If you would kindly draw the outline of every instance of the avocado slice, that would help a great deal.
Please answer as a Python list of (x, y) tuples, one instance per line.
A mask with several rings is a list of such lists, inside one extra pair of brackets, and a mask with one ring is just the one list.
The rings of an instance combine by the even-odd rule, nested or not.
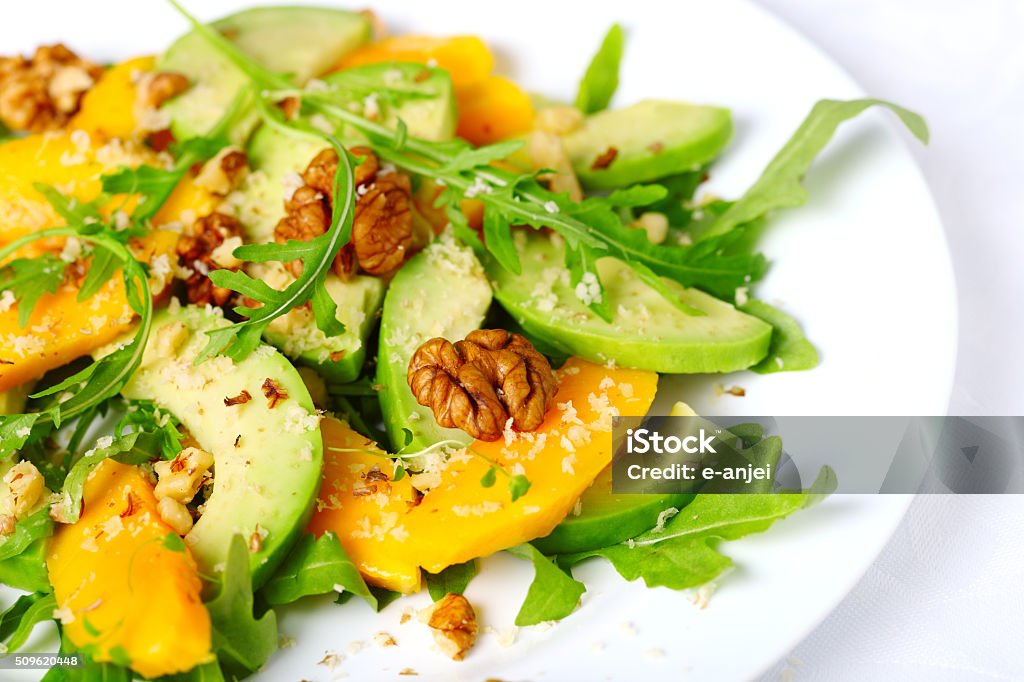
[[(151, 400), (176, 416), (202, 448), (214, 455), (214, 489), (205, 503), (205, 511), (185, 538), (204, 576), (212, 580), (223, 571), (233, 535), (241, 534), (249, 543), (254, 536), (260, 537), (259, 549), (249, 553), (254, 588), (265, 582), (306, 526), (319, 488), (322, 465), (322, 438), (312, 401), (298, 372), (284, 356), (269, 346), (262, 346), (238, 363), (222, 355), (195, 365), (196, 356), (208, 341), (204, 331), (228, 325), (217, 309), (172, 305), (157, 313), (142, 364), (121, 392), (128, 399)], [(270, 379), (288, 396), (271, 408), (263, 387)], [(242, 395), (245, 390), (252, 397), (248, 402), (227, 406), (224, 399)]]
[(415, 63), (385, 62), (341, 70), (324, 78), (325, 82), (339, 90), (342, 97), (362, 104), (364, 114), (369, 116), (373, 107), (381, 124), (394, 129), (400, 120), (405, 122), (408, 135), (433, 141), (445, 141), (454, 138), (457, 118), (454, 91), (451, 78), (447, 71)]
[(460, 340), (482, 324), (492, 301), (492, 293), (482, 266), (470, 248), (459, 243), (447, 232), (402, 266), (393, 280), (385, 298), (381, 323), (376, 381), (381, 387), (379, 395), (385, 425), (393, 449), (408, 452), (418, 451), (443, 440), (453, 440), (468, 445), (473, 439), (462, 430), (444, 428), (438, 425), (430, 408), (419, 405), (408, 384), (407, 373), (410, 359), (420, 345), (431, 338), (442, 337), (453, 341)]
[[(231, 15), (212, 23), (213, 27), (232, 41), (241, 51), (267, 69), (291, 75), (299, 85), (327, 71), (346, 55), (369, 40), (372, 32), (369, 19), (355, 12), (320, 7), (271, 6), (251, 8)], [(171, 116), (171, 129), (177, 139), (181, 140), (208, 133), (249, 80), (245, 74), (201, 35), (194, 30), (178, 38), (158, 59), (157, 70), (178, 72), (188, 77), (192, 85), (189, 90), (165, 104), (163, 108)], [(235, 127), (236, 142), (243, 142), (256, 124), (257, 117), (252, 115)]]
[[(366, 345), (376, 323), (375, 313), (381, 306), (386, 285), (382, 279), (358, 274), (345, 281), (330, 272), (325, 281), (326, 289), (337, 305), (337, 317), (345, 326), (345, 332), (329, 338), (318, 328), (310, 309), (297, 308), (271, 322), (263, 338), (299, 363), (315, 367), (329, 380), (344, 383), (357, 379), (365, 361)], [(291, 136), (264, 125), (253, 136), (247, 149), (252, 171), (233, 206), (245, 231), (246, 243), (273, 242), (275, 225), (284, 214), (285, 186), (301, 181), (297, 176), (327, 144), (306, 138)], [(279, 263), (249, 264), (250, 273), (278, 288), (286, 287), (290, 277)]]
[(564, 247), (559, 238), (526, 231), (516, 234), (523, 274), (517, 276), (490, 259), (485, 265), (494, 285), (494, 296), (530, 336), (534, 336), (547, 347), (596, 362), (614, 362), (620, 366), (669, 373), (729, 372), (752, 366), (767, 355), (773, 327), (699, 290), (686, 288), (669, 280), (664, 280), (682, 302), (706, 314), (687, 316), (644, 282), (625, 263), (608, 257), (597, 260), (597, 271), (605, 287), (605, 297), (614, 318), (610, 324), (595, 315), (575, 294), (564, 260)]
[(610, 465), (600, 473), (592, 485), (580, 498), (579, 513), (566, 517), (549, 535), (531, 542), (546, 555), (581, 552), (613, 545), (635, 537), (657, 525), (660, 516), (670, 509), (679, 510), (691, 502), (695, 494), (613, 494), (612, 489), (612, 469)]
[[(600, 112), (585, 118), (581, 126), (564, 137), (565, 146), (580, 182), (588, 190), (612, 189), (645, 182), (686, 171), (695, 171), (719, 155), (730, 139), (732, 131), (730, 110), (719, 107), (660, 100), (644, 100), (628, 107)], [(615, 150), (615, 157), (604, 167), (594, 163), (611, 149)]]

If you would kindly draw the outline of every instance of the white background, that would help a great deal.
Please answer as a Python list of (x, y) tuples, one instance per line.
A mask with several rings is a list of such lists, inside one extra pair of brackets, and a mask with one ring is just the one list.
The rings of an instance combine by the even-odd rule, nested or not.
[[(949, 412), (956, 414), (1024, 414), (1024, 173), (1024, 2), (1009, 0), (825, 0), (757, 0), (811, 39), (857, 79), (869, 94), (895, 100), (926, 115), (933, 139), (928, 148), (910, 146), (926, 177), (941, 213), (956, 270), (960, 323), (958, 370)], [(888, 547), (854, 591), (820, 627), (765, 675), (764, 679), (900, 679), (959, 680), (1024, 679), (1024, 507), (1023, 496), (932, 497), (919, 497)]]

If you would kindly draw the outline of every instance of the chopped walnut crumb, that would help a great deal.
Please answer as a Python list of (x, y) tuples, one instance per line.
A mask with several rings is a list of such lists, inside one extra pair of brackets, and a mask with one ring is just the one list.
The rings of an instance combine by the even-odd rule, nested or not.
[(408, 383), (418, 402), (432, 410), (439, 424), (451, 428), (461, 428), (476, 439), (495, 441), (503, 435), (507, 421), (519, 431), (532, 431), (540, 425), (555, 394), (558, 381), (547, 360), (522, 336), (499, 329), (473, 331), (462, 341), (453, 344), (442, 338), (431, 339), (418, 348), (409, 362)]
[(80, 107), (81, 99), (103, 72), (102, 67), (80, 58), (61, 43), (50, 46), (40, 46), (30, 59), (21, 56), (0, 57), (0, 121), (10, 129), (20, 131), (40, 132), (63, 128)]
[(224, 402), (225, 406), (233, 406), (248, 403), (252, 398), (251, 393), (247, 390), (242, 390), (238, 395), (231, 397), (225, 397)]
[(435, 641), (444, 653), (454, 660), (462, 660), (465, 655), (475, 642), (478, 630), (475, 611), (466, 598), (461, 595), (450, 593), (420, 613), (420, 617), (433, 631)]
[(14, 533), (16, 529), (16, 518), (12, 515), (8, 514), (0, 515), (0, 535), (10, 535)]
[(233, 294), (231, 289), (215, 286), (209, 278), (209, 272), (219, 269), (237, 270), (239, 266), (225, 267), (217, 259), (224, 260), (219, 251), (225, 243), (241, 242), (242, 229), (240, 223), (233, 217), (223, 213), (215, 212), (196, 220), (191, 229), (191, 234), (181, 235), (176, 248), (180, 264), (189, 274), (184, 280), (187, 290), (189, 302), (201, 305), (211, 304), (218, 306), (224, 306)]
[(286, 400), (289, 394), (278, 382), (268, 377), (262, 385), (261, 389), (268, 402), (268, 407), (272, 409), (277, 406), (280, 402)]
[(591, 170), (597, 170), (604, 169), (610, 166), (618, 156), (618, 150), (614, 147), (609, 147), (606, 151), (596, 157), (591, 166)]

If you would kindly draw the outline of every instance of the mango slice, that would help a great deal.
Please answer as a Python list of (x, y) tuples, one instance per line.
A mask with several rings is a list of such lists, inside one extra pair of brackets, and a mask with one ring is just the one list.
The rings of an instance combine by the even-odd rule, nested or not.
[[(525, 475), (532, 483), (528, 493), (513, 503), (502, 475), (493, 486), (485, 488), (480, 482), (489, 469), (487, 462), (466, 450), (453, 455), (440, 474), (440, 481), (413, 507), (408, 478), (390, 484), (390, 493), (354, 496), (351, 491), (367, 484), (363, 476), (374, 463), (388, 473), (379, 456), (332, 452), (331, 448), (374, 448), (362, 436), (324, 420), (325, 462), (335, 456), (333, 464), (325, 465), (324, 506), (315, 513), (309, 530), (320, 533), (330, 529), (339, 535), (345, 548), (371, 582), (378, 581), (382, 565), (393, 575), (411, 576), (419, 566), (432, 573), (546, 535), (573, 509), (574, 503), (612, 459), (611, 422), (614, 415), (645, 415), (657, 391), (657, 373), (605, 367), (573, 358), (559, 372), (561, 383), (555, 402), (541, 426), (531, 433), (508, 433), (505, 439), (493, 442), (474, 441), (471, 449), (501, 464), (508, 472)], [(419, 588), (419, 580), (390, 581), (386, 586), (406, 593)]]
[(413, 62), (433, 65), (448, 71), (456, 89), (480, 82), (489, 75), (494, 65), (494, 58), (488, 47), (479, 37), (471, 36), (436, 37), (408, 35), (388, 38), (367, 45), (346, 56), (339, 65), (339, 69), (385, 62)]
[[(26, 328), (19, 325), (17, 304), (6, 306), (0, 303), (0, 392), (40, 377), (44, 374), (113, 341), (130, 329), (135, 317), (127, 301), (122, 277), (119, 270), (95, 295), (83, 302), (77, 302), (78, 288), (71, 283), (63, 285), (53, 294), (45, 294), (37, 301)], [(171, 279), (178, 233), (158, 229), (133, 245), (137, 258), (151, 264), (150, 284), (153, 292), (160, 292)]]
[(495, 75), (474, 84), (456, 90), (458, 117), (456, 134), (476, 145), (484, 145), (511, 138), (529, 131), (533, 126), (535, 112), (529, 95), (507, 78)]
[[(335, 532), (346, 552), (369, 583), (403, 593), (417, 592), (421, 586), (421, 575), (417, 564), (398, 559), (378, 549), (378, 545), (396, 529), (399, 521), (415, 503), (416, 495), (407, 476), (397, 481), (374, 481), (373, 467), (390, 477), (394, 467), (383, 451), (372, 442), (336, 418), (326, 417), (321, 422), (324, 445), (323, 481), (314, 512), (307, 530), (318, 536), (327, 531)], [(371, 452), (347, 452), (343, 450), (367, 450)]]
[(200, 596), (202, 586), (195, 562), (182, 541), (176, 548), (164, 543), (172, 529), (159, 518), (152, 486), (135, 467), (107, 460), (93, 472), (85, 485), (83, 514), (74, 525), (59, 526), (48, 547), (47, 565), (65, 634), (76, 647), (88, 649), (95, 661), (129, 661), (133, 670), (149, 678), (186, 671), (212, 659), (210, 618)]
[(136, 102), (137, 92), (135, 83), (139, 74), (153, 69), (155, 62), (154, 57), (139, 57), (115, 65), (106, 71), (93, 88), (83, 97), (80, 110), (72, 120), (69, 127), (73, 129), (83, 130), (93, 135), (99, 135), (106, 139), (131, 137), (138, 127)]

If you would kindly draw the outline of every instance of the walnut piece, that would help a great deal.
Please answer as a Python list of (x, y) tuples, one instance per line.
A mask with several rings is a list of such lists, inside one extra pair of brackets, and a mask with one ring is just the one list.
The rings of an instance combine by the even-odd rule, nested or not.
[[(356, 265), (370, 275), (381, 276), (392, 272), (404, 262), (412, 243), (411, 183), (408, 176), (394, 171), (384, 172), (372, 151), (364, 147), (353, 147), (350, 152), (363, 161), (353, 169), (356, 198), (351, 241), (339, 250), (332, 267), (338, 277), (348, 277), (354, 273)], [(330, 226), (334, 196), (334, 181), (338, 166), (338, 156), (332, 148), (319, 152), (302, 173), (303, 184), (285, 202), (285, 215), (275, 227), (275, 242), (283, 244), (290, 240), (308, 241), (325, 233)], [(294, 261), (287, 266), (296, 277), (302, 272), (302, 263)]]
[(472, 606), (463, 595), (449, 593), (426, 609), (420, 618), (425, 618), (427, 624), (433, 631), (434, 639), (442, 651), (454, 660), (462, 660), (467, 652), (474, 645), (478, 631), (475, 612)]
[(30, 59), (21, 56), (0, 57), (0, 121), (9, 128), (16, 131), (40, 132), (62, 128), (78, 110), (83, 96), (103, 73), (102, 67), (80, 58), (61, 43), (50, 46), (40, 46)]
[(209, 272), (218, 269), (238, 270), (238, 264), (227, 267), (219, 261), (225, 261), (222, 255), (224, 242), (237, 246), (241, 245), (242, 227), (235, 218), (226, 214), (215, 212), (196, 220), (192, 227), (191, 235), (182, 235), (176, 247), (180, 265), (190, 273), (185, 280), (189, 302), (201, 305), (212, 304), (218, 306), (224, 306), (233, 294), (231, 289), (215, 286), (209, 278)]
[(513, 427), (520, 431), (531, 431), (540, 426), (557, 389), (557, 379), (547, 360), (522, 336), (499, 329), (473, 331), (462, 341), (453, 344), (442, 338), (434, 338), (424, 343), (412, 356), (408, 370), (408, 381), (411, 389), (420, 404), (431, 408), (440, 426), (462, 429), (475, 438), (487, 441), (498, 440), (503, 434), (506, 422), (511, 418)]
[(139, 84), (139, 98), (141, 104), (148, 108), (154, 109), (160, 107), (163, 103), (188, 89), (190, 84), (188, 78), (184, 75), (176, 72), (164, 71), (146, 73)]

